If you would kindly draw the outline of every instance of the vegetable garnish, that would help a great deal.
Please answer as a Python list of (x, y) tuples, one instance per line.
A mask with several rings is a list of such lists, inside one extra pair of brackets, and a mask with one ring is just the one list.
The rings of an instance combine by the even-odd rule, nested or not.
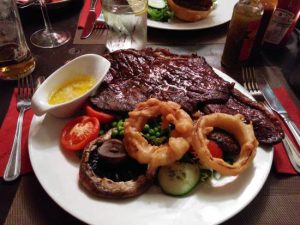
[(158, 178), (159, 184), (162, 189), (165, 193), (170, 195), (181, 196), (186, 194), (190, 192), (198, 183), (200, 179), (200, 169), (198, 164), (194, 164), (179, 162), (177, 162), (171, 165), (161, 167), (158, 174)]
[(220, 148), (218, 144), (213, 141), (209, 141), (208, 146), (207, 146), (211, 154), (214, 158), (223, 158), (223, 152), (221, 148)]
[(171, 18), (173, 17), (173, 12), (169, 9), (168, 5), (165, 0), (149, 0), (148, 3), (148, 18), (152, 20), (164, 22), (166, 22)]
[(159, 118), (152, 118), (154, 119), (150, 119), (144, 126), (143, 131), (142, 129), (143, 136), (150, 144), (155, 145), (159, 145), (164, 144), (168, 141), (170, 133), (174, 129), (174, 125), (173, 124), (169, 124), (167, 128), (162, 128), (161, 121), (161, 119)]
[(65, 125), (61, 134), (60, 141), (61, 145), (65, 150), (76, 151), (80, 150), (84, 148), (86, 144), (95, 139), (98, 135), (100, 124), (97, 118), (93, 117), (85, 116), (81, 116), (72, 120)]
[(86, 115), (90, 116), (91, 117), (96, 117), (99, 121), (101, 123), (105, 123), (110, 122), (114, 120), (114, 116), (111, 115), (100, 111), (98, 111), (94, 109), (89, 105), (86, 105), (85, 107), (85, 111)]

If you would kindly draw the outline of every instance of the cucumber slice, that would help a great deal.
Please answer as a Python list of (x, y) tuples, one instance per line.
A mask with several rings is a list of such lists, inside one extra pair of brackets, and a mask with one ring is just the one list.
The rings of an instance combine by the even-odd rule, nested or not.
[(167, 194), (176, 196), (180, 196), (184, 195), (188, 193), (196, 186), (199, 181), (200, 177), (200, 170), (198, 165), (197, 164), (193, 164), (181, 162), (177, 162), (169, 166), (167, 166), (161, 167), (158, 174), (158, 178), (159, 184), (162, 190)]
[(166, 2), (163, 0), (148, 0), (148, 6), (159, 9), (162, 9), (166, 7)]

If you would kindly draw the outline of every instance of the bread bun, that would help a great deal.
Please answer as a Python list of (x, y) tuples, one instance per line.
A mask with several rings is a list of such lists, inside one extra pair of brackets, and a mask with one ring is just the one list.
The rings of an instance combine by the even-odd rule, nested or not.
[(167, 0), (169, 6), (174, 13), (175, 16), (180, 19), (184, 21), (191, 22), (197, 21), (202, 19), (208, 16), (212, 10), (212, 6), (210, 9), (206, 10), (195, 10), (189, 9), (185, 7), (181, 6), (177, 4), (172, 0)]

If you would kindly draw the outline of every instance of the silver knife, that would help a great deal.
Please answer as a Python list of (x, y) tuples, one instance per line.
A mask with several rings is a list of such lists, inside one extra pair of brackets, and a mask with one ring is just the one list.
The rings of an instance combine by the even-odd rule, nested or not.
[(95, 22), (96, 22), (97, 16), (95, 11), (96, 5), (96, 4), (98, 0), (92, 0), (91, 3), (91, 4), (87, 19), (80, 37), (81, 39), (85, 39), (89, 37), (93, 30)]
[(299, 147), (300, 147), (300, 132), (299, 130), (293, 121), (292, 121), (287, 112), (277, 98), (272, 89), (266, 80), (263, 76), (257, 76), (258, 83), (259, 87), (265, 98), (268, 103), (272, 109), (273, 110), (280, 115), (280, 116), (286, 124), (293, 135)]

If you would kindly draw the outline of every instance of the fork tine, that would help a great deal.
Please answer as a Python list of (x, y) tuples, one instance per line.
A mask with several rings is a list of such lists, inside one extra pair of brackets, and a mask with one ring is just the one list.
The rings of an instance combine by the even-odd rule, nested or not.
[(30, 85), (29, 76), (26, 76), (25, 78), (26, 84), (25, 89), (26, 93), (25, 94), (25, 98), (26, 100), (30, 100)]
[(255, 84), (255, 80), (254, 71), (253, 67), (249, 67), (248, 69), (249, 75), (249, 77), (251, 81), (251, 89), (252, 91), (256, 91)]
[(20, 84), (21, 82), (20, 87), (20, 99), (24, 99), (25, 93), (25, 87), (26, 83), (25, 85), (25, 80), (23, 76), (21, 79), (20, 77)]
[(248, 69), (247, 67), (244, 68), (245, 72), (245, 79), (247, 83), (247, 89), (250, 93), (252, 91), (251, 84), (251, 80), (249, 76)]
[(18, 86), (17, 91), (18, 89), (17, 94), (17, 101), (19, 101), (21, 93), (21, 80), (19, 79), (21, 79), (18, 75), (18, 79), (17, 88)]
[(242, 68), (242, 72), (243, 84), (246, 90), (250, 91), (249, 82), (248, 76), (247, 73), (247, 68), (243, 67)]
[(31, 74), (28, 75), (29, 79), (29, 98), (31, 98), (35, 90), (34, 89), (34, 85), (33, 78)]
[(254, 67), (250, 68), (252, 69), (252, 75), (253, 79), (251, 80), (253, 80), (253, 84), (254, 90), (258, 92), (259, 90), (258, 84), (256, 78)]

